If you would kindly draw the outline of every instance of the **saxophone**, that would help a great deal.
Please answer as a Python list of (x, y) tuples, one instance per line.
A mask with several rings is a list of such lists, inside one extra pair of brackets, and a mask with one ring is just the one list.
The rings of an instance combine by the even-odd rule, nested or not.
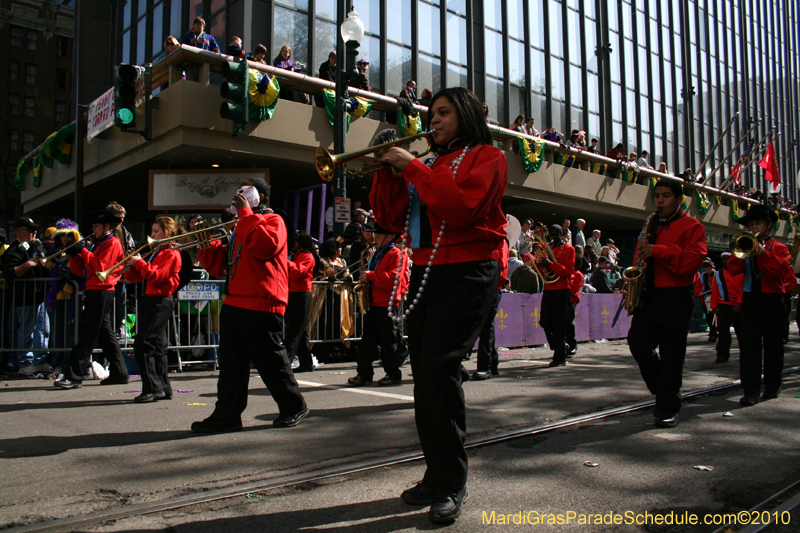
[(636, 255), (637, 261), (635, 265), (627, 268), (623, 271), (622, 276), (626, 283), (626, 290), (627, 294), (625, 304), (625, 309), (629, 314), (633, 314), (636, 308), (641, 307), (641, 301), (642, 291), (644, 287), (646, 262), (640, 258), (640, 253), (641, 245), (648, 242), (650, 235), (650, 225), (659, 212), (658, 207), (646, 220), (637, 241)]
[[(366, 282), (360, 282), (354, 287), (353, 292), (358, 303), (359, 310), (362, 315), (366, 315), (370, 309), (370, 292)], [(366, 272), (370, 256), (370, 249), (368, 248), (362, 251), (360, 259), (360, 267), (359, 272)]]

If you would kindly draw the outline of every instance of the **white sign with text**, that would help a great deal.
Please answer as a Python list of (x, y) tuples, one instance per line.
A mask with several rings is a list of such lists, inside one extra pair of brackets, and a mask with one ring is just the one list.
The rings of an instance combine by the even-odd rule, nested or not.
[(89, 143), (94, 138), (102, 132), (114, 125), (114, 90), (112, 87), (89, 105), (87, 121), (87, 139)]
[(335, 219), (334, 219), (336, 223), (349, 223), (351, 219), (350, 220), (351, 204), (351, 199), (347, 198), (337, 197), (335, 200)]
[(150, 171), (150, 199), (149, 210), (174, 209), (227, 208), (243, 180), (250, 178), (258, 178), (263, 179), (269, 183), (269, 169), (264, 169), (227, 169), (216, 171), (194, 170), (175, 171), (163, 170), (156, 170)]

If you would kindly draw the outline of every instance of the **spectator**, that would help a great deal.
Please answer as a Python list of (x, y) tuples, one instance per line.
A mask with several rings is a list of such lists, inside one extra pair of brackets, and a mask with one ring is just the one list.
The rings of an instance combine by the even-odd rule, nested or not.
[(20, 217), (15, 224), (16, 238), (0, 257), (0, 264), (4, 278), (11, 283), (11, 298), (13, 302), (12, 320), (8, 319), (6, 334), (12, 335), (13, 343), (12, 347), (23, 351), (10, 352), (9, 361), (5, 371), (18, 372), (29, 377), (36, 372), (52, 372), (52, 367), (46, 363), (46, 351), (31, 351), (35, 348), (46, 348), (46, 343), (41, 333), (37, 337), (36, 322), (41, 309), (44, 305), (46, 282), (16, 281), (21, 280), (47, 277), (49, 273), (40, 263), (38, 255), (42, 256), (45, 252), (40, 242), (36, 240), (36, 233), (39, 227), (28, 217)]
[(625, 152), (623, 143), (619, 143), (607, 153), (607, 157), (611, 159), (622, 160), (625, 156)]
[(584, 254), (584, 247), (580, 245), (575, 245), (574, 248), (575, 248), (576, 258), (575, 269), (585, 275), (586, 274), (590, 273), (592, 269), (591, 264)]
[(648, 152), (647, 150), (643, 150), (640, 154), (639, 158), (636, 160), (636, 164), (641, 168), (652, 170), (655, 169), (649, 164), (647, 160)]
[(578, 143), (579, 145), (581, 150), (587, 150), (586, 133), (586, 132), (582, 130), (578, 132)]
[(574, 131), (564, 144), (569, 147), (577, 149), (582, 149), (579, 143), (579, 140), (578, 133)]
[(662, 161), (659, 166), (658, 171), (659, 172), (666, 174), (669, 174), (666, 162), (664, 162)]
[[(532, 243), (531, 228), (533, 224), (533, 220), (529, 218), (523, 221), (521, 225), (521, 231), (520, 236), (515, 246), (520, 256), (527, 254)], [(508, 276), (510, 277), (511, 273), (509, 272)]]
[(598, 144), (599, 140), (596, 138), (592, 138), (590, 147), (588, 148), (588, 152), (596, 154), (599, 153)]
[(553, 142), (558, 142), (563, 137), (562, 133), (556, 131), (555, 127), (551, 126), (543, 133), (541, 137), (546, 140)]
[(483, 106), (484, 116), (486, 124), (490, 124), (489, 111), (488, 106), (484, 101)]
[(572, 234), (570, 228), (571, 221), (568, 219), (564, 219), (561, 225), (563, 231), (562, 240), (568, 244), (572, 244)]
[[(331, 51), (329, 54), (328, 61), (324, 62), (320, 65), (318, 78), (329, 81), (335, 81), (335, 74), (337, 63), (336, 51)], [(321, 94), (316, 96), (316, 103), (318, 107), (325, 107), (323, 96)]]
[(534, 294), (540, 292), (540, 287), (539, 276), (533, 268), (533, 257), (530, 253), (523, 256), (523, 265), (516, 268), (511, 278), (511, 289), (515, 292)]
[(601, 250), (601, 255), (607, 257), (610, 264), (617, 264), (617, 256), (619, 253), (619, 249), (615, 245), (614, 241), (610, 238), (606, 240), (606, 246)]
[[(349, 253), (349, 260), (351, 264), (350, 271), (354, 278), (358, 278), (362, 270), (367, 271), (366, 262), (375, 248), (375, 240), (374, 225), (368, 222), (364, 224), (360, 237), (351, 246)], [(367, 251), (366, 256), (362, 254)]]
[(511, 248), (509, 251), (508, 270), (507, 274), (510, 282), (510, 277), (512, 276), (514, 271), (519, 267), (523, 265), (523, 261), (519, 259), (518, 255), (517, 250)]
[(603, 247), (600, 240), (601, 236), (601, 230), (595, 229), (592, 234), (587, 240), (587, 247), (590, 257), (600, 257)]
[(419, 106), (429, 107), (430, 101), (433, 96), (432, 89), (428, 88), (423, 89), (417, 102)]
[(525, 132), (529, 135), (534, 137), (538, 137), (539, 133), (535, 126), (535, 120), (533, 117), (529, 117), (526, 122), (525, 127)]
[(612, 287), (607, 275), (606, 270), (608, 266), (608, 259), (602, 255), (598, 260), (598, 263), (592, 275), (591, 285), (595, 288), (598, 294), (609, 294), (613, 293)]
[(265, 58), (267, 51), (266, 47), (262, 44), (258, 44), (255, 49), (252, 55), (251, 61), (257, 62), (263, 64), (267, 64)]
[(412, 104), (417, 102), (416, 94), (416, 90), (417, 86), (415, 81), (409, 80), (406, 84), (405, 88), (399, 93), (399, 98), (409, 100)]
[(631, 152), (628, 157), (628, 162), (635, 163), (637, 160), (638, 154), (635, 152)]
[(180, 43), (176, 37), (170, 35), (165, 39), (164, 46), (168, 54), (172, 52), (180, 46)]
[(369, 65), (369, 61), (362, 59), (356, 63), (358, 74), (355, 78), (353, 86), (366, 91), (370, 91), (370, 87), (369, 82), (367, 71)]
[(360, 238), (363, 230), (363, 226), (366, 222), (369, 213), (363, 209), (359, 208), (355, 210), (355, 217), (347, 226), (342, 237), (342, 245), (345, 246), (351, 245)]
[(225, 54), (239, 59), (246, 59), (248, 55), (243, 48), (243, 43), (241, 38), (235, 35), (226, 49)]
[(612, 288), (621, 278), (621, 276), (617, 265), (613, 263), (609, 263), (608, 268), (608, 272), (607, 274), (609, 281), (612, 285)]
[(525, 126), (525, 119), (524, 115), (518, 115), (513, 123), (508, 128), (519, 133), (526, 133)]
[(581, 246), (583, 250), (586, 246), (586, 239), (584, 234), (582, 230), (585, 226), (585, 220), (579, 218), (571, 229), (573, 238), (572, 237), (572, 242), (574, 246)]
[[(297, 61), (291, 61), (291, 55), (292, 51), (290, 45), (284, 45), (273, 60), (273, 66), (286, 70), (297, 72), (302, 70), (301, 64)], [(293, 101), (295, 100), (294, 91), (286, 88), (282, 88), (278, 98)]]
[(218, 44), (214, 37), (206, 33), (205, 32), (206, 23), (204, 19), (200, 17), (196, 17), (193, 22), (193, 30), (186, 34), (181, 41), (181, 44), (184, 44), (217, 53), (220, 51)]

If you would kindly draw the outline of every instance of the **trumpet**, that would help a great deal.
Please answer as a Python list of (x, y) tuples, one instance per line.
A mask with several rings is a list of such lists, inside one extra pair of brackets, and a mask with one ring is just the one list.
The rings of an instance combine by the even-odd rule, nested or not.
[(740, 259), (747, 258), (753, 256), (758, 249), (762, 242), (761, 236), (758, 233), (754, 234), (747, 232), (740, 232), (730, 239), (730, 247), (733, 254)]
[(90, 235), (78, 240), (65, 247), (61, 250), (46, 257), (41, 258), (40, 260), (43, 265), (51, 261), (58, 263), (62, 261), (67, 258), (68, 254), (66, 252), (71, 248), (80, 244), (85, 244), (94, 237)]
[(346, 165), (348, 162), (391, 147), (401, 145), (419, 139), (425, 139), (428, 144), (428, 149), (422, 153), (410, 152), (417, 158), (427, 155), (432, 150), (432, 135), (427, 131), (357, 151), (341, 154), (331, 154), (327, 149), (320, 147), (315, 152), (315, 165), (319, 175), (325, 181), (332, 181), (336, 167), (341, 165), (345, 174), (350, 177), (357, 178), (390, 166), (386, 163), (378, 163), (355, 170), (348, 169)]
[(538, 263), (546, 259), (552, 263), (558, 262), (551, 248), (545, 239), (539, 234), (534, 234), (532, 247), (530, 252), (534, 259), (533, 266), (537, 273), (545, 284), (550, 284), (558, 282), (561, 277), (547, 269), (540, 267)]
[(140, 254), (138, 253), (147, 248), (154, 250), (162, 245), (191, 236), (198, 236), (196, 241), (182, 245), (185, 246), (190, 244), (193, 246), (207, 246), (209, 242), (223, 237), (219, 235), (213, 239), (206, 239), (200, 238), (201, 234), (217, 229), (222, 228), (232, 223), (237, 223), (239, 219), (234, 219), (234, 221), (221, 223), (216, 225), (186, 233), (160, 239), (153, 239), (148, 236), (148, 243), (131, 252), (120, 261), (104, 271), (98, 271), (94, 274), (104, 283), (110, 274), (134, 256)]

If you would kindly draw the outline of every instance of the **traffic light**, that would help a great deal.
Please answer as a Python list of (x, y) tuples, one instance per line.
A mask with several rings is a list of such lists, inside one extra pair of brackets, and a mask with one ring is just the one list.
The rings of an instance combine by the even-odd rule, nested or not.
[(120, 64), (117, 68), (115, 76), (115, 98), (114, 102), (115, 106), (114, 117), (115, 125), (125, 130), (135, 127), (137, 117), (136, 98), (138, 91), (136, 87), (139, 75), (137, 67), (129, 64)]
[(244, 130), (244, 126), (249, 120), (249, 93), (248, 88), (249, 82), (248, 61), (229, 61), (222, 64), (221, 73), (228, 79), (221, 86), (220, 91), (221, 97), (231, 101), (222, 103), (220, 110), (220, 116), (224, 119), (233, 120), (232, 134), (235, 135), (240, 131)]

